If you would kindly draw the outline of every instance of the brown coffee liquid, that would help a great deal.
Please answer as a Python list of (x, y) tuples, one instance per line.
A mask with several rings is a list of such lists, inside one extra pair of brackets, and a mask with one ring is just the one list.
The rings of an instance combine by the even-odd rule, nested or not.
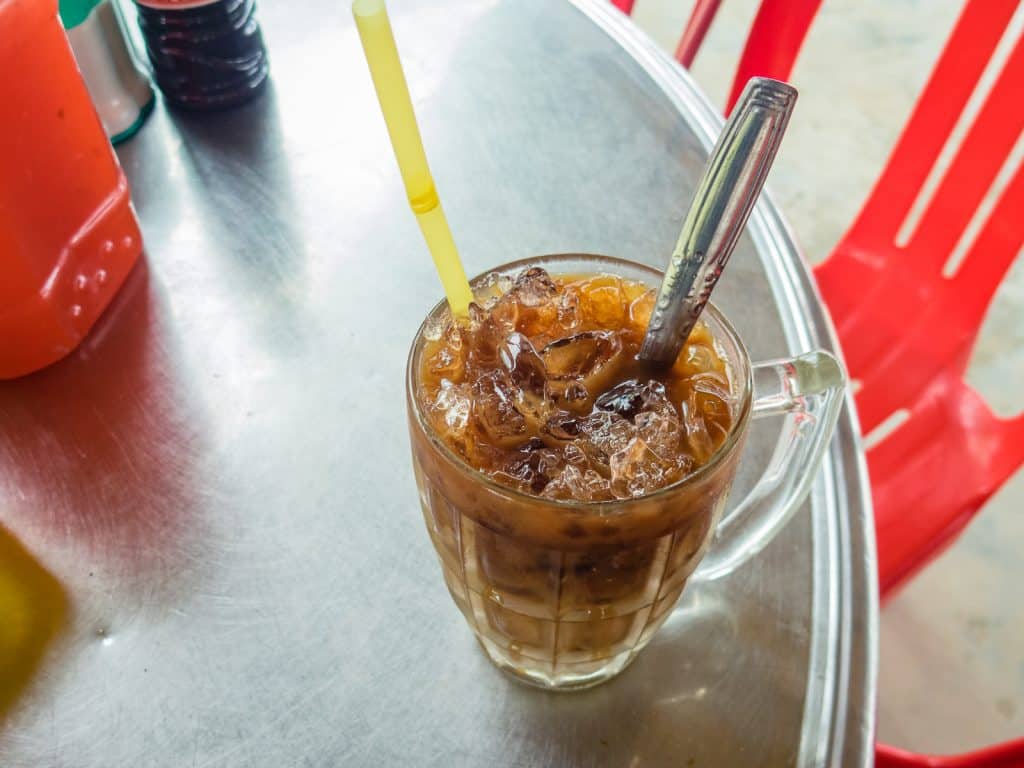
[(644, 284), (610, 275), (551, 276), (541, 268), (531, 268), (513, 280), (497, 277), (471, 307), (469, 321), (453, 322), (449, 316), (426, 332), (418, 396), (434, 429), (456, 454), (500, 483), (545, 498), (600, 502), (641, 496), (675, 482), (706, 462), (724, 441), (733, 423), (733, 398), (727, 366), (707, 326), (699, 322), (671, 369), (653, 369), (637, 359), (656, 294)]

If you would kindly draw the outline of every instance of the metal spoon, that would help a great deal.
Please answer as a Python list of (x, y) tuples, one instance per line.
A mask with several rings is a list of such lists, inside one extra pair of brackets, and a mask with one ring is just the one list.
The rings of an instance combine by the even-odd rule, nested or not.
[(692, 202), (664, 277), (639, 355), (640, 359), (662, 365), (672, 365), (684, 345), (733, 251), (773, 162), (797, 97), (796, 89), (784, 82), (766, 78), (751, 78), (711, 153), (707, 168)]

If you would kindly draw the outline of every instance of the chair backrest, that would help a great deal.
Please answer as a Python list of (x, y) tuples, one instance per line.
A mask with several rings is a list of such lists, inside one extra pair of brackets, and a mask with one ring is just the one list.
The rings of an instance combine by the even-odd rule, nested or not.
[[(868, 458), (874, 499), (881, 591), (885, 596), (950, 544), (996, 490), (1024, 464), (1024, 414), (1008, 420), (997, 418), (979, 395), (962, 380), (970, 352), (988, 306), (1000, 282), (1024, 245), (1024, 9), (1020, 0), (968, 0), (908, 122), (868, 200), (829, 260), (815, 271), (835, 321), (851, 375), (859, 381), (858, 410), (869, 447)], [(960, 766), (1011, 765), (1024, 761), (1024, 740), (956, 759), (923, 758), (905, 753), (882, 765)], [(873, 437), (895, 428), (873, 446)]]
[[(1024, 39), (1014, 18), (1020, 0), (969, 0), (891, 156), (861, 212), (828, 261), (816, 270), (820, 287), (834, 319), (851, 375), (862, 383), (856, 399), (865, 435), (901, 408), (907, 408), (942, 372), (964, 373), (975, 338), (995, 290), (1024, 244), (1024, 166)], [(973, 95), (987, 68), (992, 87), (985, 93)], [(972, 121), (962, 118), (972, 98), (981, 105)], [(1001, 66), (989, 67), (997, 48), (1007, 55)]]

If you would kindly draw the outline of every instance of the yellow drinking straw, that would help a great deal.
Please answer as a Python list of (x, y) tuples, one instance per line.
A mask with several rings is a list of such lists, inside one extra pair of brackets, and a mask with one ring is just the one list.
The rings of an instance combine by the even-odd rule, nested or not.
[(435, 187), (427, 162), (409, 93), (387, 13), (384, 0), (353, 0), (352, 8), (368, 64), (410, 204), (432, 256), (453, 315), (465, 316), (473, 296)]

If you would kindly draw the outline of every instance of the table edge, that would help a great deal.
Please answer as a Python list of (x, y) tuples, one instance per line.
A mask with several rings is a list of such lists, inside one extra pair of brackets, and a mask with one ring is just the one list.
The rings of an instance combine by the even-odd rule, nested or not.
[[(834, 765), (873, 766), (877, 687), (879, 614), (873, 509), (865, 455), (860, 440), (860, 429), (852, 394), (848, 393), (832, 445), (810, 493), (815, 578), (812, 599), (812, 622), (822, 628), (813, 634), (798, 766)], [(755, 207), (747, 225), (779, 307), (791, 310), (782, 314), (783, 330), (792, 353), (823, 346), (842, 359), (838, 338), (814, 280), (789, 227), (766, 189)], [(694, 82), (689, 74), (607, 0), (569, 0), (583, 15), (609, 35), (646, 72), (686, 120), (709, 153), (725, 121)], [(852, 643), (855, 631), (865, 642)], [(863, 672), (854, 680), (853, 670)]]

